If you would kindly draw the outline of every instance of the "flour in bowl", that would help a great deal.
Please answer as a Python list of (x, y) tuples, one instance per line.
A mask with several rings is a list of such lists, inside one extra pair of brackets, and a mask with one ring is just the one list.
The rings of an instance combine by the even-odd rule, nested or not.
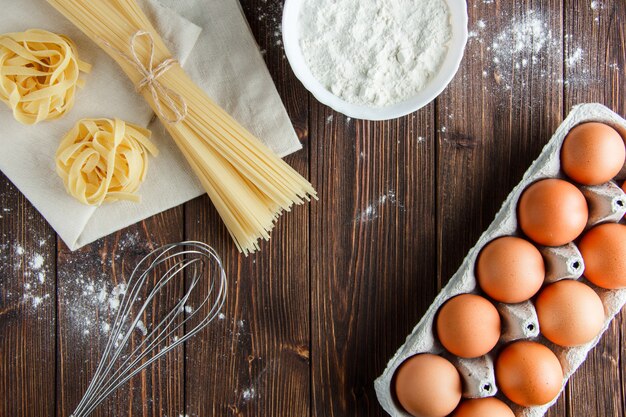
[(303, 0), (300, 18), (300, 44), (304, 58), (314, 77), (332, 93), (350, 103), (378, 107), (383, 107), (402, 102), (413, 97), (424, 88), (440, 69), (448, 51), (448, 43), (452, 37), (449, 8), (444, 0)]

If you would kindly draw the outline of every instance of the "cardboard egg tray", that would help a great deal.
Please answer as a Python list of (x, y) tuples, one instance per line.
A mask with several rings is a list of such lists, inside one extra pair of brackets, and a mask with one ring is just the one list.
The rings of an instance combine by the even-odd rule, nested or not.
[[(563, 279), (582, 279), (598, 293), (605, 307), (606, 319), (601, 335), (588, 344), (572, 348), (565, 348), (554, 345), (541, 335), (536, 312), (533, 303), (529, 301), (519, 304), (495, 304), (502, 318), (502, 336), (497, 346), (486, 356), (474, 359), (460, 359), (446, 352), (436, 338), (434, 332), (434, 319), (439, 308), (450, 298), (463, 293), (481, 293), (475, 277), (475, 260), (484, 246), (497, 237), (512, 235), (523, 237), (518, 228), (516, 210), (521, 193), (531, 184), (543, 178), (565, 178), (560, 168), (560, 150), (567, 133), (578, 124), (591, 121), (603, 122), (616, 128), (623, 134), (626, 130), (626, 120), (600, 104), (583, 104), (575, 107), (557, 130), (538, 158), (527, 171), (522, 180), (510, 194), (488, 229), (484, 232), (447, 285), (443, 288), (425, 314), (390, 361), (382, 375), (375, 382), (375, 388), (380, 404), (392, 416), (409, 416), (397, 403), (394, 397), (392, 382), (397, 368), (407, 359), (416, 354), (429, 352), (440, 355), (450, 360), (458, 369), (463, 381), (463, 397), (468, 398), (481, 398), (495, 395), (506, 402), (519, 417), (541, 417), (557, 399), (546, 405), (535, 407), (519, 407), (498, 393), (494, 370), (494, 361), (503, 344), (514, 340), (529, 339), (545, 344), (556, 354), (563, 368), (564, 374), (563, 386), (585, 359), (589, 351), (596, 345), (614, 317), (626, 303), (626, 289), (612, 291), (601, 289), (583, 279), (584, 263), (581, 254), (573, 243), (557, 248), (540, 247), (546, 266), (546, 284)], [(580, 188), (587, 200), (589, 208), (589, 227), (604, 222), (619, 222), (626, 212), (626, 195), (615, 182)], [(621, 178), (626, 177), (626, 171), (622, 169)]]

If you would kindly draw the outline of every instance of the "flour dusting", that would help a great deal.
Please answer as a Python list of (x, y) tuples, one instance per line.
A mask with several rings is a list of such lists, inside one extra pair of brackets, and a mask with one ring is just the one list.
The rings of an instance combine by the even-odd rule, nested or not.
[(508, 89), (512, 88), (510, 82), (515, 78), (515, 73), (530, 66), (538, 68), (542, 77), (557, 75), (551, 73), (552, 69), (541, 66), (542, 62), (555, 54), (562, 54), (560, 34), (554, 34), (546, 21), (531, 11), (526, 15), (520, 18), (514, 17), (506, 28), (497, 35), (488, 49), (492, 52), (492, 59), (496, 79)]
[(255, 389), (253, 388), (247, 388), (249, 389), (245, 389), (242, 393), (242, 397), (244, 401), (248, 401), (252, 399), (256, 396)]
[[(23, 280), (22, 291), (10, 292), (6, 292), (7, 300), (18, 299), (22, 307), (35, 311), (53, 298), (49, 292), (50, 288), (45, 286), (47, 274), (50, 268), (46, 263), (46, 257), (42, 254), (35, 251), (31, 248), (26, 248), (20, 243), (4, 243), (0, 245), (0, 275), (7, 277), (12, 277)], [(45, 239), (41, 238), (41, 240), (48, 241)]]
[(578, 63), (582, 60), (583, 52), (583, 50), (579, 47), (577, 48), (576, 48), (572, 54), (572, 55), (567, 58), (567, 62), (569, 66), (572, 66)]
[(101, 332), (104, 336), (110, 332), (114, 315), (119, 308), (122, 299), (126, 291), (126, 283), (113, 284), (104, 275), (91, 278), (89, 276), (79, 273), (60, 288), (62, 299), (66, 301), (60, 308), (66, 312), (68, 322), (84, 335)]
[(590, 6), (591, 9), (595, 11), (595, 10), (599, 10), (604, 8), (604, 4), (600, 1), (591, 1)]
[(140, 331), (143, 336), (147, 336), (148, 332), (146, 325), (144, 324), (142, 320), (139, 320), (135, 326), (135, 329), (139, 331)]
[[(282, 46), (282, 29), (280, 16), (282, 15), (283, 5), (283, 1), (279, 0), (263, 0), (264, 4), (257, 7), (256, 11), (257, 15), (257, 19), (259, 22), (263, 22), (266, 29), (271, 35), (271, 41), (275, 46), (280, 47)], [(261, 50), (262, 55), (266, 54), (267, 50)]]
[(375, 220), (379, 217), (379, 213), (382, 208), (387, 205), (396, 205), (401, 208), (405, 207), (397, 201), (396, 194), (394, 190), (389, 190), (387, 193), (380, 195), (378, 199), (367, 206), (364, 210), (357, 214), (355, 221), (357, 222), (366, 223)]
[[(514, 10), (497, 15), (497, 23), (487, 9), (483, 18), (470, 25), (468, 46), (469, 50), (465, 59), (482, 60), (485, 66), (481, 76), (486, 80), (495, 80), (495, 83), (485, 83), (483, 88), (494, 93), (505, 92), (518, 88), (525, 88), (529, 79), (541, 78), (547, 82), (564, 85), (572, 83), (582, 86), (601, 81), (592, 76), (584, 66), (576, 71), (576, 66), (588, 59), (586, 51), (579, 45), (578, 34), (561, 34), (559, 30), (553, 31), (550, 21), (542, 12), (533, 9), (527, 10), (520, 5)], [(558, 61), (564, 56), (567, 78), (562, 73)], [(595, 10), (602, 8), (601, 2), (592, 2), (590, 7)], [(493, 30), (493, 26), (503, 27), (498, 33)], [(613, 69), (609, 63), (608, 68)], [(528, 73), (532, 74), (529, 78)]]

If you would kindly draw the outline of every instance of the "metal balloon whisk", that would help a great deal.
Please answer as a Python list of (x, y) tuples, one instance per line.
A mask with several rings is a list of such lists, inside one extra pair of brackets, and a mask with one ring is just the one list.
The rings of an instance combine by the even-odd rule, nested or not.
[[(211, 247), (203, 243), (191, 241), (166, 245), (155, 250), (142, 259), (133, 271), (127, 283), (126, 292), (121, 302), (114, 322), (110, 330), (110, 337), (104, 350), (103, 355), (87, 390), (71, 417), (86, 417), (113, 392), (147, 367), (202, 330), (217, 317), (226, 299), (227, 287), (226, 275), (219, 257)], [(161, 310), (159, 298), (170, 291), (185, 291), (184, 295), (176, 301), (174, 306), (154, 325), (147, 331), (139, 325), (144, 314)], [(142, 329), (146, 335), (135, 345), (129, 343), (136, 328)], [(192, 309), (189, 305), (190, 300), (198, 304)]]

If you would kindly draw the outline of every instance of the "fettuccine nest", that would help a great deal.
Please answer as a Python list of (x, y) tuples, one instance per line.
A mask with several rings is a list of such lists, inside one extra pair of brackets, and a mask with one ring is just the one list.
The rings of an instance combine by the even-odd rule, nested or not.
[(148, 152), (154, 156), (158, 155), (158, 150), (149, 139), (151, 132), (138, 126), (119, 120), (101, 119), (83, 119), (64, 137), (56, 153), (56, 169), (63, 182), (68, 193), (84, 204), (98, 206), (103, 203), (121, 200), (140, 201), (140, 197), (136, 193), (146, 176), (148, 168)]
[(25, 32), (0, 35), (0, 99), (12, 109), (15, 119), (24, 124), (31, 125), (46, 120), (59, 119), (73, 107), (76, 87), (82, 87), (84, 83), (80, 76), (80, 72), (90, 72), (90, 65), (79, 60), (76, 47), (69, 38), (39, 29), (32, 29)]

